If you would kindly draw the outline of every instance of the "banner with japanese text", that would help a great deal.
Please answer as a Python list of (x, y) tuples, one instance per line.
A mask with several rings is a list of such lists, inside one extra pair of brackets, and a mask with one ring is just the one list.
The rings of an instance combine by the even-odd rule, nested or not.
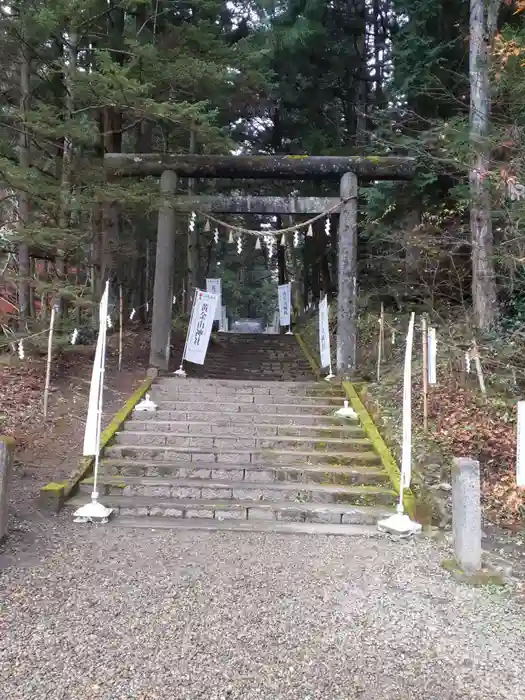
[(321, 368), (329, 367), (331, 364), (330, 343), (329, 330), (329, 317), (327, 295), (319, 302), (319, 337), (320, 359)]
[(197, 289), (192, 310), (184, 355), (184, 359), (194, 364), (204, 365), (206, 355), (215, 315), (218, 302), (218, 296), (209, 292)]
[(99, 329), (91, 380), (90, 387), (87, 418), (84, 437), (83, 452), (83, 456), (95, 456), (99, 452), (100, 434), (100, 412), (103, 387), (104, 366), (105, 362), (107, 325), (109, 294), (109, 282), (106, 282), (106, 286), (99, 305)]
[(279, 310), (280, 326), (290, 326), (291, 322), (291, 283), (278, 286), (278, 300)]
[(221, 321), (222, 313), (222, 287), (220, 278), (207, 278), (206, 281), (206, 291), (218, 297), (218, 301), (216, 305), (216, 308), (214, 320), (217, 321)]

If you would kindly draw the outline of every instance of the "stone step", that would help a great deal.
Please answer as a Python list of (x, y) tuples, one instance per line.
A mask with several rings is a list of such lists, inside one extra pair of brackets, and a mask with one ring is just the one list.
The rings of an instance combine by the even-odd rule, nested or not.
[(127, 476), (136, 477), (184, 478), (255, 482), (309, 482), (327, 484), (384, 485), (389, 483), (388, 476), (384, 470), (378, 467), (369, 466), (344, 467), (325, 465), (282, 465), (266, 468), (250, 464), (245, 465), (235, 464), (229, 465), (199, 464), (151, 462), (142, 463), (130, 460), (113, 460), (103, 459), (102, 464), (102, 474), (109, 477)]
[[(286, 379), (293, 379), (298, 383), (312, 378), (312, 372), (304, 370), (298, 369), (295, 365), (281, 371), (266, 369), (256, 364), (252, 367), (242, 369), (236, 367), (235, 375), (249, 383), (255, 378), (260, 379), (266, 379), (270, 382)], [(231, 358), (224, 366), (211, 369), (207, 366), (201, 369), (202, 375), (208, 378), (220, 378), (231, 376), (232, 372), (231, 366), (236, 362)], [(200, 376), (196, 371), (194, 376)], [(193, 370), (185, 370), (190, 372)]]
[(341, 387), (324, 383), (307, 383), (303, 386), (293, 383), (270, 382), (260, 383), (256, 386), (248, 385), (244, 382), (233, 382), (228, 384), (217, 382), (207, 382), (203, 380), (179, 379), (174, 381), (165, 380), (160, 384), (155, 384), (153, 388), (157, 388), (162, 392), (190, 392), (194, 394), (210, 394), (227, 395), (234, 394), (288, 396), (309, 396), (316, 397), (325, 395), (343, 397), (343, 392)]
[(113, 445), (105, 449), (105, 457), (112, 459), (133, 459), (139, 461), (152, 461), (198, 463), (238, 464), (256, 464), (270, 466), (281, 464), (328, 464), (344, 466), (369, 465), (376, 465), (380, 463), (378, 455), (372, 451), (353, 452), (336, 450), (310, 451), (304, 450), (264, 449), (260, 450), (252, 449), (228, 451), (221, 449), (205, 449), (177, 447), (168, 447), (145, 445), (138, 446), (120, 445)]
[[(219, 522), (226, 520), (297, 522), (376, 525), (377, 521), (395, 512), (387, 507), (361, 506), (342, 504), (316, 503), (265, 502), (222, 500), (205, 500), (179, 501), (175, 499), (165, 500), (145, 497), (107, 496), (104, 500), (104, 505), (114, 509), (114, 515), (145, 517), (153, 518), (157, 517), (181, 519), (214, 519)], [(89, 501), (84, 495), (74, 498), (68, 503), (69, 507), (77, 508)]]
[(306, 359), (298, 348), (268, 347), (264, 347), (260, 348), (255, 345), (246, 345), (243, 347), (237, 348), (233, 346), (215, 346), (213, 350), (206, 359), (219, 361), (225, 357), (229, 357), (233, 356), (241, 358), (255, 358), (267, 361), (286, 361), (295, 360), (306, 363)]
[(261, 520), (244, 520), (226, 519), (222, 521), (214, 519), (200, 519), (196, 518), (188, 519), (158, 518), (126, 518), (120, 517), (115, 520), (116, 527), (129, 528), (146, 528), (151, 530), (164, 529), (176, 529), (214, 531), (258, 532), (270, 532), (276, 534), (295, 534), (308, 535), (376, 537), (380, 536), (376, 526), (368, 525), (352, 525), (317, 523), (265, 521)]
[(159, 411), (216, 412), (220, 410), (231, 413), (246, 413), (299, 414), (305, 412), (311, 413), (314, 412), (321, 414), (331, 414), (338, 408), (339, 403), (333, 402), (327, 402), (310, 404), (290, 403), (256, 403), (232, 402), (180, 401), (165, 401), (157, 402), (152, 393), (152, 400), (156, 402)]
[[(97, 486), (100, 496), (142, 496), (152, 498), (185, 500), (189, 499), (212, 500), (265, 501), (269, 502), (284, 501), (299, 503), (319, 502), (324, 503), (343, 503), (359, 505), (391, 505), (395, 502), (396, 494), (392, 489), (382, 486), (360, 486), (307, 483), (299, 482), (295, 483), (285, 482), (274, 483), (268, 482), (240, 482), (207, 480), (187, 478), (183, 479), (170, 479), (116, 476), (112, 477), (101, 476)], [(90, 494), (93, 487), (93, 478), (83, 479), (79, 486), (80, 493)]]
[(127, 446), (159, 446), (222, 450), (229, 452), (239, 449), (243, 450), (248, 449), (261, 450), (282, 448), (286, 450), (297, 448), (316, 451), (335, 450), (339, 452), (353, 452), (370, 451), (371, 445), (367, 438), (351, 437), (342, 438), (338, 437), (326, 436), (319, 438), (315, 436), (287, 436), (281, 435), (249, 437), (245, 436), (208, 434), (161, 432), (127, 430), (116, 432), (113, 444)]
[(331, 426), (338, 427), (344, 427), (357, 430), (361, 429), (358, 422), (339, 418), (330, 413), (326, 415), (310, 413), (297, 413), (293, 414), (279, 413), (264, 413), (256, 412), (248, 413), (220, 411), (204, 411), (159, 410), (152, 412), (134, 412), (132, 420), (147, 422), (181, 422), (200, 423), (204, 421), (210, 425), (265, 425), (294, 426), (298, 424), (306, 426), (323, 426), (327, 429)]
[[(295, 352), (291, 352), (281, 349), (264, 349), (260, 351), (255, 348), (250, 348), (246, 347), (238, 350), (231, 348), (224, 347), (222, 348), (216, 347), (206, 356), (206, 363), (211, 365), (223, 363), (232, 358), (245, 363), (250, 361), (257, 362), (264, 364), (273, 364), (277, 365), (295, 362), (309, 367), (307, 360), (302, 355)], [(228, 378), (237, 378), (231, 372)]]
[[(278, 435), (283, 436), (317, 437), (321, 439), (325, 437), (351, 438), (364, 438), (364, 432), (358, 424), (342, 425), (305, 425), (301, 424), (291, 425), (286, 424), (282, 425), (275, 424), (261, 425), (257, 423), (239, 424), (219, 418), (215, 422), (205, 421), (187, 421), (139, 420), (140, 413), (124, 425), (124, 431), (160, 433), (193, 434), (223, 436), (234, 435), (242, 437), (252, 437), (260, 436), (265, 437)], [(301, 421), (301, 416), (296, 418)]]
[(191, 402), (196, 400), (209, 406), (225, 403), (244, 407), (244, 405), (257, 407), (261, 405), (287, 405), (292, 404), (301, 408), (310, 407), (314, 408), (318, 405), (329, 406), (335, 409), (343, 405), (343, 401), (341, 397), (323, 396), (318, 398), (309, 396), (299, 396), (280, 395), (276, 396), (268, 394), (253, 394), (237, 393), (224, 398), (217, 394), (201, 394), (197, 396), (191, 391), (172, 393), (163, 395), (159, 392), (151, 391), (151, 399), (157, 403), (159, 409), (164, 410), (171, 407), (166, 404)]
[(270, 361), (266, 359), (251, 357), (228, 355), (225, 354), (223, 358), (219, 359), (210, 357), (206, 359), (206, 369), (210, 371), (215, 371), (228, 372), (228, 374), (224, 374), (219, 378), (228, 377), (233, 377), (239, 380), (244, 379), (243, 374), (253, 370), (262, 372), (260, 376), (266, 376), (269, 380), (278, 381), (284, 376), (288, 379), (294, 379), (292, 373), (296, 375), (303, 373), (306, 379), (312, 379), (313, 375), (311, 369), (307, 363), (294, 358)]
[(228, 388), (233, 387), (243, 391), (255, 393), (262, 393), (258, 390), (269, 390), (269, 388), (280, 389), (285, 392), (292, 391), (296, 389), (314, 389), (326, 385), (321, 382), (315, 381), (307, 381), (299, 383), (292, 381), (288, 381), (270, 382), (266, 380), (262, 381), (253, 380), (248, 386), (245, 382), (234, 379), (228, 379), (210, 380), (203, 378), (188, 377), (183, 379), (169, 374), (169, 376), (163, 377), (160, 383), (163, 386), (185, 386), (209, 388), (214, 388), (218, 390), (223, 387)]

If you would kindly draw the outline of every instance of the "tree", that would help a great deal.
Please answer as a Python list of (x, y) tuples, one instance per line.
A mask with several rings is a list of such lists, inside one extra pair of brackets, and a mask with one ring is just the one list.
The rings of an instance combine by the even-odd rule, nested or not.
[(469, 176), (471, 197), (470, 210), (470, 221), (472, 252), (472, 291), (474, 320), (477, 327), (483, 330), (489, 330), (494, 326), (497, 315), (496, 279), (493, 252), (492, 212), (489, 175), (491, 158), (490, 127), (491, 110), (490, 87), (490, 52), (497, 26), (497, 19), (500, 0), (471, 0), (470, 5), (470, 138), (473, 151)]

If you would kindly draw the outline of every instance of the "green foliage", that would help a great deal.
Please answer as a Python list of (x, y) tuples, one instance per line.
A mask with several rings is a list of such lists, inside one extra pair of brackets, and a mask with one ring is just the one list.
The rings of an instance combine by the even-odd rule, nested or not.
[[(192, 133), (196, 153), (222, 153), (240, 149), (257, 153), (328, 154), (408, 154), (418, 159), (418, 175), (412, 183), (371, 183), (361, 189), (360, 276), (369, 294), (434, 298), (429, 280), (443, 280), (452, 303), (468, 303), (464, 250), (468, 244), (468, 167), (471, 151), (468, 133), (468, 3), (398, 0), (373, 3), (314, 0), (249, 0), (232, 3), (221, 0), (175, 0), (157, 14), (145, 0), (103, 3), (98, 0), (39, 0), (29, 3), (24, 0), (0, 20), (4, 102), (0, 110), (0, 170), (6, 195), (0, 204), (4, 239), (68, 257), (69, 265), (80, 264), (82, 275), (51, 273), (32, 282), (39, 294), (62, 285), (65, 296), (74, 288), (82, 300), (100, 293), (100, 276), (107, 273), (127, 286), (130, 304), (145, 303), (144, 261), (154, 248), (156, 210), (159, 203), (157, 178), (106, 183), (102, 163), (104, 151), (188, 152)], [(523, 18), (502, 5), (499, 24), (502, 30), (494, 47), (492, 140), (494, 144), (493, 190), (497, 264), (508, 319), (521, 319), (522, 281), (520, 267), (525, 256), (521, 230), (525, 198), (508, 201), (499, 171), (525, 182), (523, 157), (525, 127), (523, 65), (525, 45)], [(201, 230), (199, 279), (219, 273), (223, 277), (224, 299), (232, 315), (271, 318), (275, 307), (276, 261), (254, 250), (252, 239), (245, 241), (241, 255), (223, 241), (218, 249)], [(335, 288), (337, 265), (334, 241), (329, 243), (320, 235), (309, 248), (309, 296)], [(290, 194), (292, 184), (237, 182), (238, 194)], [(177, 242), (176, 292), (181, 293), (186, 272), (186, 242), (183, 234)], [(286, 256), (287, 274), (299, 283), (305, 249), (300, 248)], [(13, 196), (26, 191), (30, 205), (29, 219), (18, 226)], [(299, 185), (302, 194), (336, 195), (336, 187), (325, 182)], [(20, 82), (23, 46), (29, 62), (30, 89), (25, 106)], [(27, 131), (30, 168), (20, 164), (20, 134)], [(192, 183), (197, 192), (219, 192), (224, 184)], [(68, 141), (72, 143), (71, 165), (62, 157)], [(411, 254), (417, 270), (408, 271)]]
[(269, 267), (263, 250), (259, 251), (255, 250), (253, 236), (247, 240), (244, 236), (241, 254), (237, 253), (237, 244), (224, 244), (217, 257), (215, 273), (222, 278), (223, 296), (223, 303), (226, 307), (229, 315), (233, 320), (243, 318), (254, 318), (263, 320), (266, 325), (270, 322), (276, 309), (277, 301), (277, 282), (275, 274)]

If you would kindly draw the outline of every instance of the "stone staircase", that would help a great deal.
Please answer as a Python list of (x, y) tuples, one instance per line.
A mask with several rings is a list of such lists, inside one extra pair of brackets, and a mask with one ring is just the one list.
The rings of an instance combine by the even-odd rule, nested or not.
[[(312, 379), (312, 371), (297, 342), (293, 335), (276, 335), (220, 333), (214, 337), (209, 347), (205, 364), (201, 366), (187, 364), (185, 368), (189, 377), (195, 377), (211, 379), (224, 379), (286, 381), (303, 381)], [(180, 362), (180, 357), (174, 357), (172, 370), (175, 370)]]
[[(281, 360), (271, 360), (259, 349), (269, 341), (258, 336), (258, 343), (245, 353), (246, 373), (262, 357), (258, 380), (161, 377), (152, 387), (151, 396), (159, 408), (155, 413), (135, 413), (102, 456), (99, 492), (102, 503), (115, 509), (118, 525), (158, 528), (184, 527), (214, 529), (258, 530), (360, 534), (375, 531), (376, 520), (393, 510), (395, 494), (378, 458), (358, 423), (335, 418), (332, 412), (343, 404), (342, 388), (311, 380), (299, 357), (294, 370), (281, 364), (277, 374), (302, 375), (302, 381), (270, 381), (269, 376)], [(77, 507), (89, 500), (93, 479), (85, 479), (71, 505)], [(288, 336), (284, 344), (291, 356), (299, 350), (295, 338)], [(214, 373), (226, 372), (229, 360), (217, 358)], [(237, 339), (225, 344), (251, 346), (251, 339)], [(238, 376), (239, 364), (229, 365), (229, 373)], [(272, 347), (280, 347), (272, 337)]]

